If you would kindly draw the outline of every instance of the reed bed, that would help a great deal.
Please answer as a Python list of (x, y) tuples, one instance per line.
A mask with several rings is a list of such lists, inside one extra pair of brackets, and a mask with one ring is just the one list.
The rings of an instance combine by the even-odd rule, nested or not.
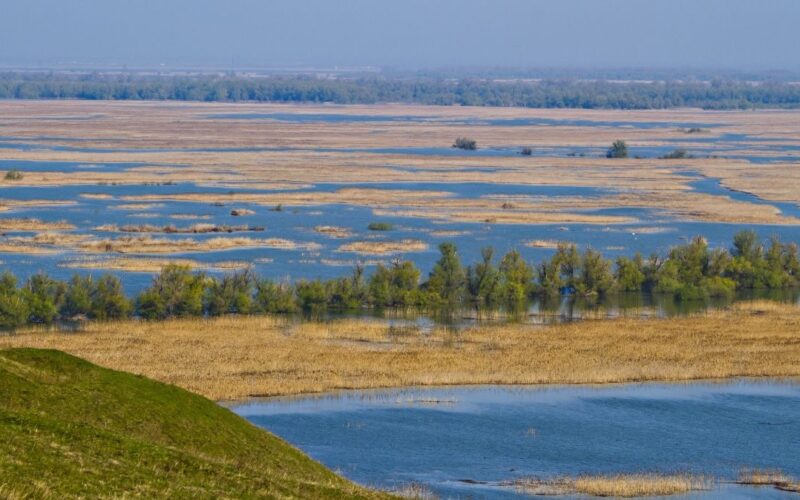
[(140, 374), (172, 383), (217, 400), (324, 392), (347, 389), (466, 384), (596, 384), (645, 381), (682, 381), (739, 377), (799, 377), (800, 369), (800, 308), (775, 303), (757, 302), (695, 316), (664, 319), (620, 319), (582, 322), (542, 327), (519, 324), (477, 326), (458, 331), (440, 326), (428, 332), (413, 328), (393, 328), (378, 320), (346, 319), (327, 322), (299, 321), (283, 316), (227, 317), (212, 319), (178, 319), (159, 322), (132, 321), (87, 324), (82, 332), (67, 334), (31, 329), (0, 338), (0, 348), (22, 346), (61, 349), (104, 366)]
[(337, 250), (339, 252), (348, 252), (366, 255), (383, 255), (412, 252), (420, 252), (428, 249), (428, 245), (420, 240), (407, 239), (396, 241), (361, 241), (348, 243), (340, 246)]
[(49, 222), (34, 218), (0, 218), (0, 231), (42, 231), (65, 230), (70, 230), (75, 228), (75, 226), (64, 221), (55, 221)]
[(784, 473), (780, 470), (766, 469), (743, 469), (740, 473), (736, 483), (738, 484), (756, 486), (771, 486), (783, 491), (796, 492), (800, 493), (800, 480)]
[(202, 262), (191, 259), (183, 259), (124, 257), (126, 258), (95, 258), (72, 260), (60, 263), (59, 267), (74, 269), (94, 269), (106, 271), (117, 271), (151, 273), (158, 273), (166, 266), (172, 264), (187, 266), (193, 270), (228, 271), (246, 269), (251, 264), (241, 261)]
[(634, 497), (675, 495), (688, 493), (694, 491), (710, 489), (713, 484), (711, 480), (703, 476), (683, 474), (672, 475), (648, 473), (635, 473), (637, 474), (583, 475), (576, 477), (561, 477), (547, 480), (532, 478), (518, 480), (513, 483), (516, 489), (521, 492), (536, 495), (569, 495), (578, 494), (605, 497), (620, 497), (627, 498)]

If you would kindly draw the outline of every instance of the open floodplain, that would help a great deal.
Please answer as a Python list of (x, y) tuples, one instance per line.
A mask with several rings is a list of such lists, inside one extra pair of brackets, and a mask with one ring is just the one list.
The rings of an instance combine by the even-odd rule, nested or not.
[[(608, 257), (660, 253), (700, 235), (713, 247), (728, 247), (734, 234), (744, 229), (800, 243), (800, 111), (627, 111), (368, 105), (351, 106), (160, 102), (0, 101), (0, 265), (23, 279), (40, 271), (64, 280), (73, 274), (117, 273), (130, 294), (141, 292), (164, 265), (176, 262), (214, 275), (249, 268), (272, 280), (341, 277), (361, 263), (369, 274), (377, 264), (408, 258), (427, 273), (439, 257), (438, 244), (453, 241), (465, 262), (477, 262), (482, 247), (493, 246), (499, 255), (516, 248), (529, 263), (551, 256), (560, 241), (598, 250)], [(0, 348), (59, 349), (98, 364), (175, 385), (212, 399), (281, 437), (340, 474), (363, 485), (419, 497), (609, 496), (682, 495), (688, 498), (780, 498), (800, 489), (800, 427), (800, 313), (797, 290), (779, 290), (772, 301), (721, 302), (710, 310), (652, 297), (613, 295), (589, 313), (573, 314), (574, 299), (554, 298), (556, 315), (583, 321), (533, 326), (533, 321), (477, 321), (473, 311), (454, 322), (384, 310), (386, 318), (282, 315), (78, 322), (74, 330), (28, 326), (0, 336)], [(628, 143), (629, 158), (606, 158), (607, 147), (619, 139)], [(461, 136), (477, 141), (476, 151), (451, 147)], [(8, 372), (18, 376), (22, 365), (5, 362)], [(527, 312), (541, 317), (542, 302)]]
[[(0, 261), (23, 276), (40, 270), (62, 279), (77, 271), (110, 270), (121, 275), (130, 291), (141, 289), (166, 262), (175, 261), (214, 273), (250, 266), (266, 278), (338, 278), (359, 262), (369, 267), (398, 257), (412, 260), (427, 271), (438, 256), (437, 244), (452, 240), (467, 263), (478, 259), (481, 246), (494, 246), (500, 255), (515, 247), (531, 262), (549, 255), (559, 240), (599, 250), (607, 256), (661, 253), (695, 235), (707, 237), (710, 247), (727, 246), (736, 230), (753, 227), (763, 236), (779, 235), (784, 241), (800, 241), (800, 111), (658, 111), (547, 110), (389, 105), (362, 106), (60, 101), (0, 102)], [(606, 148), (617, 139), (626, 140), (631, 153), (628, 159), (605, 159)], [(478, 150), (468, 151), (450, 147), (458, 136), (477, 140)], [(387, 223), (388, 231), (368, 230), (371, 223)], [(681, 150), (680, 158), (661, 158)]]
[(364, 485), (422, 495), (431, 490), (446, 498), (504, 498), (537, 494), (549, 496), (600, 495), (644, 496), (676, 494), (691, 498), (781, 498), (798, 489), (800, 432), (800, 363), (800, 309), (793, 305), (757, 302), (685, 317), (588, 321), (536, 327), (517, 324), (475, 326), (459, 331), (440, 326), (430, 332), (396, 328), (377, 321), (347, 319), (317, 322), (270, 316), (177, 319), (161, 322), (130, 321), (88, 324), (82, 332), (68, 333), (29, 328), (0, 339), (0, 349), (24, 347), (64, 351), (106, 367), (146, 376), (225, 403), (237, 413), (285, 439), (335, 471)]

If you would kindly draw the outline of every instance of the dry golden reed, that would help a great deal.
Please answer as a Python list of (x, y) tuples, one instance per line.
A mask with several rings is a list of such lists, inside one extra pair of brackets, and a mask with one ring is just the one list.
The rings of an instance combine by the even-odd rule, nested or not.
[(140, 374), (189, 389), (216, 400), (323, 392), (346, 389), (465, 384), (596, 384), (641, 381), (682, 381), (736, 377), (800, 377), (800, 308), (774, 303), (758, 302), (696, 316), (665, 319), (622, 319), (578, 322), (544, 327), (518, 324), (478, 326), (459, 332), (439, 327), (430, 332), (393, 328), (380, 321), (362, 319), (310, 322), (272, 316), (181, 319), (159, 322), (130, 321), (111, 323), (88, 323), (84, 332), (67, 334), (29, 330), (0, 338), (0, 348), (20, 346), (61, 349), (104, 366)]

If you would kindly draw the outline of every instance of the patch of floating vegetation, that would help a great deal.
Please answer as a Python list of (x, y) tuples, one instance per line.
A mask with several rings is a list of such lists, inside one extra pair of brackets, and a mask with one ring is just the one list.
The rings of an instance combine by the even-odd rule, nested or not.
[(25, 249), (25, 253), (38, 254), (46, 254), (55, 252), (61, 250), (70, 245), (78, 244), (92, 238), (88, 235), (75, 234), (47, 231), (30, 236), (11, 236), (0, 239), (0, 248), (4, 248), (6, 252), (20, 253), (20, 250)]
[(678, 229), (671, 227), (644, 226), (646, 227), (606, 227), (601, 230), (605, 232), (620, 232), (632, 234), (641, 234), (645, 235), (660, 234), (677, 231)]
[(471, 231), (461, 230), (434, 230), (429, 232), (430, 235), (436, 237), (448, 238), (461, 236), (465, 236), (471, 234)]
[(0, 211), (5, 211), (23, 208), (38, 208), (61, 207), (75, 206), (79, 204), (72, 200), (46, 200), (34, 199), (28, 200), (6, 199), (0, 199)]
[(147, 210), (159, 208), (163, 208), (165, 204), (159, 203), (128, 203), (124, 204), (120, 204), (113, 207), (114, 208), (124, 210)]
[(105, 193), (81, 193), (80, 196), (81, 198), (93, 200), (112, 200), (116, 198), (113, 195)]
[(246, 216), (253, 215), (256, 213), (254, 210), (243, 208), (238, 208), (236, 209), (232, 209), (230, 213), (230, 215), (235, 217), (240, 216)]
[(41, 231), (64, 230), (70, 230), (75, 229), (75, 226), (65, 221), (48, 222), (33, 218), (0, 218), (0, 231)]
[(225, 271), (246, 269), (249, 263), (238, 261), (208, 262), (201, 262), (190, 259), (137, 258), (133, 257), (125, 258), (96, 258), (72, 260), (60, 263), (59, 267), (74, 269), (97, 269), (113, 271), (138, 272), (154, 273), (161, 271), (166, 265), (179, 265), (186, 266), (194, 270)]
[(407, 239), (396, 241), (361, 241), (349, 243), (340, 246), (337, 251), (371, 255), (376, 255), (393, 254), (411, 252), (420, 252), (428, 249), (428, 245), (420, 240)]
[(536, 240), (531, 240), (524, 242), (525, 246), (533, 248), (556, 249), (559, 245), (565, 243), (558, 240), (548, 240), (538, 239)]
[(388, 265), (387, 260), (375, 259), (360, 259), (356, 260), (352, 259), (337, 259), (321, 258), (318, 263), (328, 266), (339, 267), (353, 267), (357, 265), (365, 266)]
[(267, 248), (291, 250), (315, 250), (322, 247), (316, 243), (302, 243), (280, 238), (258, 239), (243, 237), (227, 238), (221, 237), (204, 240), (153, 238), (149, 236), (143, 235), (138, 237), (126, 236), (114, 239), (92, 240), (83, 242), (77, 246), (79, 250), (86, 252), (113, 253), (170, 253), (223, 251), (233, 249), (256, 248)]
[(96, 231), (131, 233), (153, 233), (176, 234), (196, 234), (219, 233), (250, 232), (260, 232), (266, 229), (262, 226), (236, 225), (220, 225), (204, 223), (199, 223), (186, 227), (177, 227), (173, 225), (158, 226), (147, 224), (117, 226), (116, 224), (107, 224), (95, 227)]
[(207, 220), (212, 218), (212, 215), (202, 214), (170, 214), (169, 218), (177, 220)]
[(622, 497), (629, 498), (633, 497), (674, 495), (712, 489), (713, 481), (704, 476), (685, 474), (675, 474), (637, 473), (635, 474), (585, 475), (574, 477), (559, 477), (550, 479), (530, 478), (518, 479), (506, 484), (512, 486), (518, 491), (526, 494), (551, 496), (580, 494), (585, 495), (605, 497)]
[(352, 235), (351, 231), (347, 228), (336, 226), (319, 225), (314, 227), (314, 231), (321, 234), (334, 238), (346, 238)]

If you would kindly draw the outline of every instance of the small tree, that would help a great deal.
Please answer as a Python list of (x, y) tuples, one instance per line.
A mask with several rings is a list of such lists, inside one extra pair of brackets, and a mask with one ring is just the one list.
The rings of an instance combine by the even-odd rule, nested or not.
[(429, 291), (439, 296), (441, 300), (451, 305), (459, 302), (464, 296), (466, 276), (456, 249), (456, 246), (452, 243), (441, 243), (439, 247), (441, 255), (429, 276), (427, 287)]
[(628, 148), (626, 143), (622, 140), (616, 140), (612, 145), (607, 151), (606, 156), (608, 158), (628, 158)]
[(464, 137), (457, 138), (452, 147), (464, 150), (477, 150), (477, 142), (473, 139), (468, 138)]
[(155, 277), (150, 288), (142, 292), (137, 299), (137, 310), (142, 317), (149, 319), (160, 319), (175, 316), (201, 315), (203, 311), (203, 296), (205, 276), (198, 274), (193, 274), (188, 266), (169, 264), (163, 268), (159, 275)]
[(225, 275), (220, 279), (209, 280), (204, 299), (206, 312), (211, 315), (234, 314), (247, 314), (251, 312), (252, 306), (252, 297), (254, 278), (252, 271), (248, 269), (243, 271)]
[(5, 272), (0, 278), (0, 329), (14, 329), (23, 325), (27, 322), (29, 315), (29, 310), (27, 302), (22, 291), (17, 288), (17, 282), (15, 277), (9, 272)]
[(122, 285), (118, 277), (110, 274), (104, 274), (96, 283), (92, 291), (90, 317), (101, 320), (110, 320), (121, 319), (127, 317), (131, 314), (133, 308), (131, 302), (123, 292)]
[(17, 169), (10, 169), (5, 173), (4, 178), (5, 180), (10, 181), (18, 181), (23, 179), (23, 173)]
[(76, 273), (69, 281), (60, 313), (64, 318), (71, 318), (79, 316), (90, 316), (92, 309), (92, 296), (94, 288), (94, 284), (91, 276), (82, 277)]
[(472, 299), (479, 305), (492, 306), (498, 302), (501, 290), (500, 275), (499, 271), (493, 262), (494, 250), (492, 247), (486, 247), (481, 250), (482, 261), (473, 266), (468, 267), (467, 272), (467, 283), (468, 291)]
[(499, 268), (502, 277), (503, 295), (508, 304), (521, 304), (527, 299), (531, 290), (533, 275), (533, 270), (525, 261), (517, 250), (512, 250), (505, 255), (501, 260)]
[(306, 311), (318, 311), (324, 309), (327, 304), (328, 300), (325, 284), (321, 280), (317, 279), (312, 281), (302, 280), (296, 284), (296, 291), (299, 303), (301, 308)]
[(290, 313), (297, 311), (297, 302), (294, 287), (287, 283), (278, 283), (268, 280), (261, 280), (256, 283), (255, 303), (254, 306), (258, 311), (265, 313)]
[(64, 283), (50, 278), (44, 274), (37, 274), (30, 277), (26, 284), (24, 289), (25, 297), (28, 307), (28, 320), (32, 323), (51, 324), (58, 316), (58, 312), (60, 307), (63, 303), (66, 287)]

